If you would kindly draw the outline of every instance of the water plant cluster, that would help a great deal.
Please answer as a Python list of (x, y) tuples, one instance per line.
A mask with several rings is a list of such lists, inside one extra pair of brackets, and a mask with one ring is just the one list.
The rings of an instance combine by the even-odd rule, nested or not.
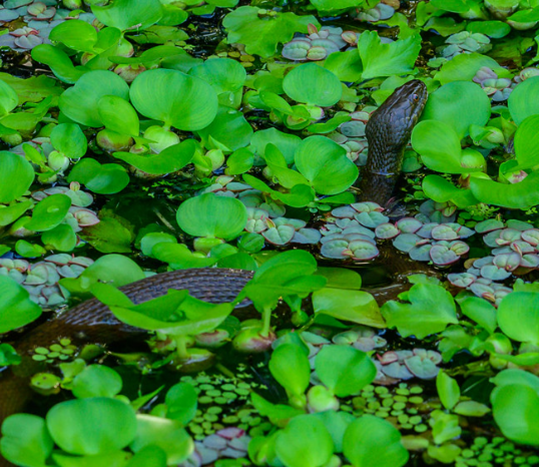
[[(18, 467), (260, 466), (305, 467), (440, 465), (538, 465), (539, 461), (539, 239), (539, 2), (535, 0), (309, 0), (285, 1), (192, 0), (6, 0), (0, 7), (0, 356), (0, 377), (1, 456)], [(382, 205), (360, 196), (369, 146), (365, 130), (371, 116), (398, 87), (414, 78), (426, 84), (429, 99), (405, 149), (401, 177), (389, 203)], [(140, 304), (117, 288), (164, 272), (195, 269), (251, 271), (250, 279), (225, 304), (201, 300), (195, 290), (173, 290)], [(98, 334), (64, 310), (93, 297), (111, 312)], [(75, 325), (66, 336), (59, 326), (50, 337), (44, 330), (69, 316)]]

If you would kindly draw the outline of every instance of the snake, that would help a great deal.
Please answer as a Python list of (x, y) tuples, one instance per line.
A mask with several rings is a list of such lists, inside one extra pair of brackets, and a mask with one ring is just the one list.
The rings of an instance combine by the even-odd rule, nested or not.
[[(47, 366), (31, 359), (35, 347), (46, 347), (63, 337), (70, 337), (76, 344), (91, 343), (108, 344), (144, 332), (118, 321), (106, 305), (94, 298), (86, 301), (48, 320), (25, 333), (13, 343), (22, 360), (21, 364), (0, 371), (0, 423), (10, 415), (22, 411), (32, 397), (33, 392), (29, 384), (29, 377)], [(402, 164), (404, 150), (413, 129), (426, 103), (427, 93), (424, 83), (418, 80), (412, 80), (400, 87), (372, 114), (366, 127), (366, 134), (369, 144), (368, 161), (363, 178), (363, 197), (381, 204), (386, 203), (391, 198)], [(214, 268), (193, 268), (157, 274), (119, 288), (136, 304), (164, 295), (170, 289), (187, 289), (192, 296), (213, 303), (232, 302), (246, 284), (253, 278), (253, 271), (236, 269)], [(380, 305), (389, 300), (394, 299), (402, 292), (409, 289), (409, 284), (398, 281), (392, 285), (368, 290)], [(0, 467), (12, 466), (4, 458), (0, 458)], [(242, 302), (236, 308), (249, 307), (249, 302)]]

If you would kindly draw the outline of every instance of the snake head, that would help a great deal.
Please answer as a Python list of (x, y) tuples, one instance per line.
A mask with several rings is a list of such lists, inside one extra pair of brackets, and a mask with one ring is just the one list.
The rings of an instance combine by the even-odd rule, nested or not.
[(411, 80), (395, 90), (393, 94), (387, 98), (385, 102), (371, 115), (366, 127), (366, 135), (369, 141), (377, 141), (384, 144), (386, 151), (397, 151), (401, 148), (404, 148), (410, 137), (413, 127), (417, 122), (425, 106), (428, 97), (426, 85), (421, 80)]

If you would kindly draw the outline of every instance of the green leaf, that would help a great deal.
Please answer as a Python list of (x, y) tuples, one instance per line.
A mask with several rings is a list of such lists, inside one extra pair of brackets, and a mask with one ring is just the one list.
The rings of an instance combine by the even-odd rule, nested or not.
[(35, 176), (34, 170), (31, 164), (21, 156), (7, 151), (0, 151), (0, 203), (9, 203), (19, 198), (30, 188)]
[(208, 82), (214, 89), (217, 94), (221, 94), (225, 92), (234, 92), (242, 89), (247, 76), (245, 69), (238, 61), (227, 58), (210, 58), (200, 64), (195, 66), (189, 71), (189, 75), (198, 77)]
[(289, 398), (303, 396), (309, 384), (311, 372), (308, 358), (303, 351), (298, 345), (290, 344), (281, 344), (272, 353), (269, 363), (269, 368), (272, 375), (281, 386), (283, 386), (287, 392)]
[(36, 466), (44, 466), (54, 447), (54, 443), (46, 428), (44, 419), (35, 415), (21, 413), (7, 417), (2, 425), (2, 437), (0, 441), (1, 453), (6, 460), (17, 465)]
[(483, 67), (487, 67), (492, 69), (496, 72), (505, 71), (493, 58), (477, 53), (472, 53), (468, 54), (459, 54), (449, 61), (444, 64), (438, 73), (434, 77), (435, 80), (440, 81), (442, 85), (446, 84), (453, 81), (471, 81), (479, 69)]
[(463, 314), (470, 318), (485, 329), (491, 334), (494, 333), (497, 327), (497, 318), (496, 310), (493, 305), (481, 298), (477, 297), (466, 297), (462, 300), (458, 300)]
[(113, 397), (120, 393), (122, 386), (122, 378), (115, 370), (103, 365), (93, 364), (84, 368), (73, 380), (71, 389), (75, 397), (79, 399), (95, 397)]
[(75, 165), (67, 178), (68, 182), (77, 181), (85, 185), (90, 190), (95, 193), (102, 194), (114, 194), (123, 190), (129, 183), (129, 177), (125, 169), (118, 164), (101, 164), (94, 159), (85, 158)]
[(412, 72), (421, 47), (421, 38), (419, 34), (412, 36), (407, 39), (401, 39), (389, 44), (382, 44), (377, 32), (373, 31), (364, 31), (360, 36), (358, 43), (358, 50), (363, 66), (362, 80), (394, 75), (395, 74), (403, 74)]
[(84, 455), (95, 455), (126, 447), (135, 437), (137, 426), (134, 410), (122, 401), (103, 397), (98, 397), (67, 401), (56, 404), (48, 413), (46, 419), (48, 429), (55, 443), (63, 450), (71, 454)]
[(340, 9), (353, 8), (363, 6), (365, 0), (310, 0), (310, 3), (317, 9), (321, 11), (326, 11)]
[(320, 380), (332, 393), (338, 397), (346, 397), (359, 394), (362, 388), (369, 384), (375, 379), (377, 371), (375, 365), (366, 353), (353, 347), (337, 345), (323, 346), (315, 358), (315, 370)]
[(86, 67), (79, 66), (75, 67), (67, 54), (62, 50), (49, 44), (42, 44), (32, 48), (31, 55), (34, 60), (49, 66), (57, 78), (66, 83), (73, 84), (77, 82), (83, 75), (90, 70)]
[(50, 33), (49, 39), (55, 42), (59, 42), (76, 51), (81, 51), (90, 53), (94, 53), (94, 47), (97, 42), (97, 30), (87, 22), (77, 19), (62, 22), (54, 27)]
[(539, 426), (536, 421), (539, 420), (539, 396), (538, 392), (526, 386), (518, 384), (509, 384), (495, 389), (491, 394), (491, 399), (494, 419), (504, 435), (511, 440), (522, 444), (534, 446), (539, 446)]
[(323, 422), (318, 418), (313, 415), (300, 415), (290, 420), (286, 428), (280, 431), (277, 435), (275, 442), (275, 451), (278, 457), (286, 467), (323, 467), (328, 463), (333, 454), (334, 445), (332, 439)]
[(499, 183), (488, 179), (471, 177), (470, 182), (470, 187), (474, 196), (480, 201), (487, 204), (517, 209), (528, 209), (535, 205), (539, 204), (539, 172), (533, 172), (518, 183), (510, 184)]
[(176, 218), (179, 226), (186, 232), (191, 235), (199, 237), (214, 237), (221, 238), (226, 240), (236, 238), (243, 230), (247, 222), (247, 212), (245, 206), (238, 200), (234, 198), (224, 197), (218, 196), (212, 193), (206, 193), (206, 194), (189, 199), (181, 204), (177, 212)]
[(488, 122), (491, 111), (491, 107), (489, 98), (482, 88), (478, 85), (474, 83), (466, 81), (456, 81), (444, 85), (429, 95), (428, 100), (421, 118), (422, 121), (430, 120), (434, 120), (445, 123), (456, 131), (460, 140), (469, 134), (469, 128), (472, 124), (483, 126)]
[(136, 109), (143, 115), (149, 118), (165, 122), (165, 126), (173, 126), (181, 130), (192, 131), (203, 129), (211, 123), (217, 114), (218, 103), (216, 92), (207, 82), (200, 78), (188, 75), (179, 71), (164, 69), (147, 70), (141, 74), (133, 81), (130, 91), (131, 101)]
[(102, 216), (99, 223), (95, 225), (87, 227), (80, 234), (83, 239), (89, 243), (96, 249), (102, 253), (131, 253), (131, 244), (134, 238), (133, 232), (118, 219), (114, 217)]
[(310, 181), (313, 187), (316, 192), (325, 195), (332, 195), (340, 193), (349, 188), (357, 179), (359, 171), (356, 165), (346, 157), (346, 150), (328, 138), (323, 136), (311, 136), (304, 139), (297, 147), (294, 158), (298, 171)]
[(512, 117), (516, 124), (518, 125), (528, 117), (539, 113), (539, 109), (537, 105), (537, 96), (539, 92), (539, 76), (534, 76), (518, 84), (510, 95), (508, 101), (508, 107)]
[(462, 208), (477, 204), (478, 200), (473, 195), (470, 189), (462, 189), (455, 187), (449, 180), (437, 175), (428, 175), (423, 179), (422, 186), (423, 190), (428, 197), (437, 202), (442, 203), (449, 201), (453, 202), (457, 207)]
[(409, 453), (401, 443), (401, 436), (399, 431), (387, 421), (371, 415), (363, 415), (350, 424), (345, 432), (343, 442), (343, 452), (347, 459), (352, 463), (354, 467), (372, 467), (374, 459), (376, 463), (376, 467), (401, 467), (405, 465), (409, 458)]
[(295, 101), (325, 107), (329, 107), (335, 104), (341, 99), (342, 93), (342, 87), (340, 81), (332, 72), (313, 63), (307, 63), (294, 68), (291, 72), (286, 75), (283, 81), (283, 89), (288, 96)]
[(158, 0), (138, 0), (135, 4), (128, 0), (115, 0), (113, 3), (103, 6), (92, 5), (91, 9), (93, 13), (99, 21), (107, 26), (118, 28), (122, 31), (135, 27), (139, 30), (145, 29), (159, 21), (163, 15), (162, 3)]
[(312, 298), (313, 308), (315, 313), (328, 315), (338, 319), (377, 328), (385, 328), (386, 326), (377, 303), (372, 295), (366, 292), (357, 290), (345, 290), (326, 287), (321, 290), (314, 292)]
[(2, 298), (0, 305), (0, 332), (5, 333), (17, 328), (21, 327), (35, 320), (41, 315), (42, 311), (40, 307), (29, 298), (29, 293), (20, 285), (8, 276), (0, 276), (0, 295)]
[(186, 166), (192, 159), (195, 153), (197, 146), (191, 138), (180, 143), (168, 147), (157, 154), (141, 155), (125, 152), (117, 152), (113, 153), (114, 157), (122, 160), (132, 165), (138, 169), (149, 174), (156, 175), (163, 175), (175, 172)]
[(167, 455), (163, 449), (155, 445), (150, 445), (143, 448), (136, 453), (129, 461), (124, 467), (167, 467)]
[(167, 406), (167, 418), (180, 422), (183, 426), (187, 426), (190, 421), (195, 417), (197, 409), (198, 399), (197, 393), (192, 385), (184, 382), (181, 382), (171, 387), (168, 391), (165, 398), (165, 402)]
[(8, 84), (0, 79), (0, 118), (6, 115), (16, 108), (19, 103), (19, 98), (15, 90)]
[(516, 158), (518, 162), (518, 169), (524, 170), (532, 168), (539, 164), (539, 115), (534, 115), (526, 118), (520, 123), (514, 137), (514, 145)]
[(226, 107), (220, 107), (213, 122), (198, 132), (202, 140), (202, 144), (208, 149), (221, 149), (226, 153), (232, 152), (249, 144), (254, 131), (251, 126), (245, 118), (242, 112)]
[(104, 125), (99, 114), (99, 102), (102, 97), (110, 95), (117, 96), (128, 101), (129, 88), (125, 81), (116, 74), (107, 70), (95, 70), (87, 73), (80, 77), (74, 86), (66, 90), (60, 97), (59, 107), (62, 112), (75, 122), (94, 127), (99, 127)]
[(259, 156), (264, 156), (267, 145), (271, 143), (276, 146), (283, 155), (288, 165), (292, 164), (294, 161), (294, 154), (298, 146), (302, 142), (301, 138), (296, 135), (282, 132), (274, 128), (268, 128), (268, 129), (257, 131), (252, 137), (250, 146)]
[(97, 104), (99, 116), (104, 126), (109, 130), (122, 134), (128, 135), (135, 137), (139, 137), (139, 120), (136, 112), (130, 103), (120, 97), (107, 95), (100, 98)]
[(46, 232), (45, 231), (41, 237), (42, 242), (48, 249), (52, 249), (63, 252), (71, 252), (75, 247), (77, 243), (77, 236), (71, 226), (67, 224), (61, 224)]
[(521, 342), (528, 342), (539, 346), (539, 317), (536, 311), (539, 309), (539, 293), (533, 292), (514, 292), (504, 297), (499, 306), (497, 314), (498, 322), (500, 329), (511, 339)]
[(448, 324), (457, 324), (456, 308), (452, 295), (441, 286), (430, 284), (416, 284), (408, 291), (408, 300), (412, 303), (399, 303), (392, 300), (387, 302), (382, 306), (381, 311), (389, 327), (396, 327), (404, 338), (414, 334), (418, 339), (422, 339), (429, 335), (443, 331)]
[(62, 153), (67, 157), (74, 159), (82, 158), (86, 154), (87, 148), (87, 140), (79, 125), (71, 123), (63, 123), (56, 126), (52, 131), (50, 135), (51, 143), (56, 150)]
[(458, 384), (456, 380), (447, 375), (443, 370), (440, 370), (436, 378), (436, 386), (438, 394), (443, 405), (447, 410), (452, 410), (453, 408), (458, 402), (460, 398), (460, 389)]
[(228, 43), (236, 43), (245, 44), (246, 53), (259, 55), (265, 59), (275, 54), (278, 43), (285, 43), (291, 40), (295, 32), (308, 33), (308, 24), (313, 24), (318, 27), (319, 23), (314, 16), (310, 15), (298, 16), (290, 12), (285, 13), (279, 12), (274, 16), (259, 18), (259, 8), (250, 6), (241, 6), (225, 16), (223, 22), (223, 26), (227, 29), (228, 35)]
[(64, 194), (53, 194), (40, 201), (35, 207), (33, 211), (31, 220), (25, 225), (27, 229), (40, 232), (53, 229), (63, 221), (71, 206), (71, 198)]

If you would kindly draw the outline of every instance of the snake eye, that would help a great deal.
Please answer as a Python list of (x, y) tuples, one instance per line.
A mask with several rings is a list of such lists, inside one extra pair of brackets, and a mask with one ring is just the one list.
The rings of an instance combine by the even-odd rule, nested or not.
[(415, 92), (412, 96), (412, 98), (414, 101), (418, 101), (419, 99), (419, 95), (416, 93)]

